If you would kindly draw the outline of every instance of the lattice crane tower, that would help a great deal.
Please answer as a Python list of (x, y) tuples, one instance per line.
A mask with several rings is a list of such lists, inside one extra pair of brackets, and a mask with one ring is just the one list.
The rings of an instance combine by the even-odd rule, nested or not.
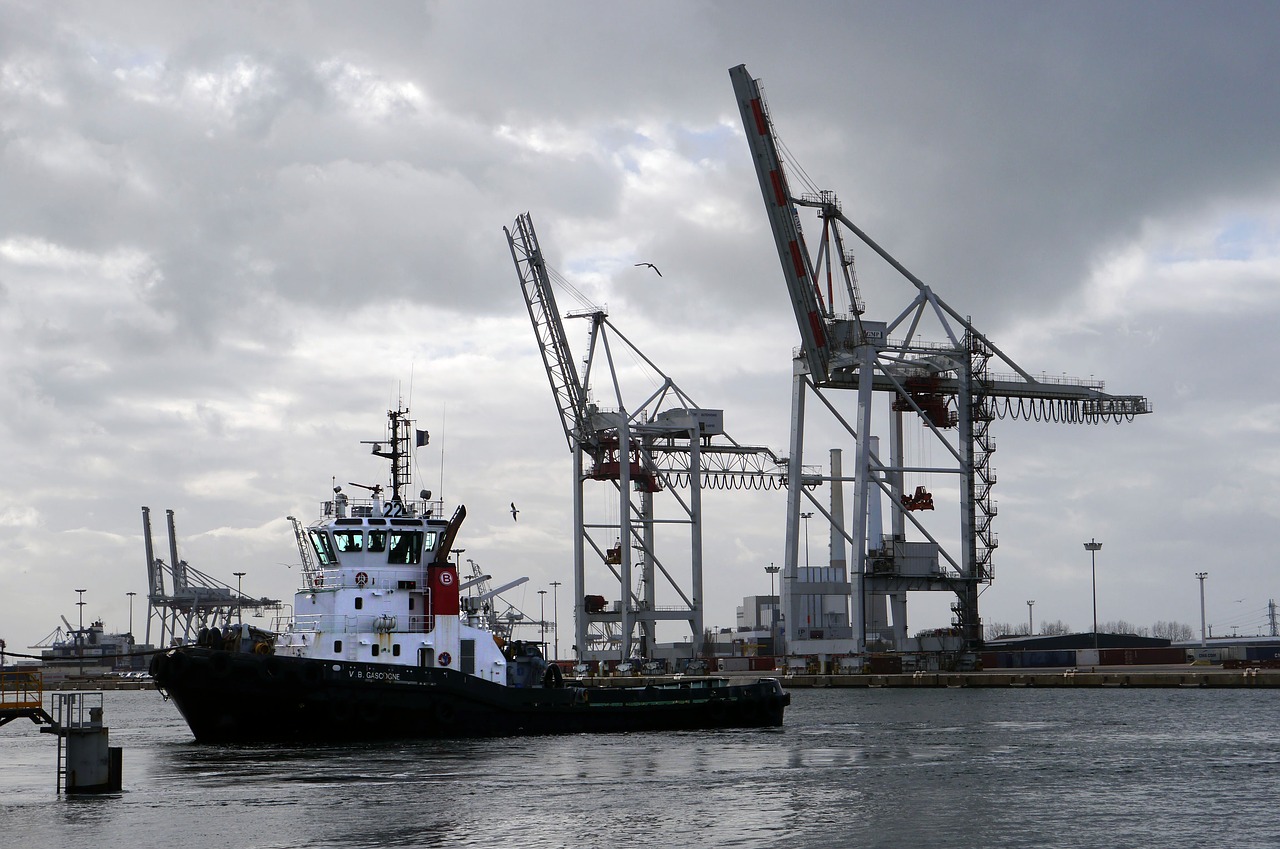
[[(694, 658), (702, 655), (703, 627), (702, 488), (778, 489), (784, 484), (787, 461), (765, 448), (738, 444), (723, 431), (723, 410), (700, 407), (610, 322), (606, 311), (593, 307), (569, 315), (589, 321), (589, 337), (581, 373), (572, 358), (548, 269), (529, 213), (524, 213), (505, 232), (573, 462), (573, 596), (576, 657), (647, 656), (656, 639), (658, 621), (687, 622)], [(657, 375), (657, 386), (639, 403), (629, 407), (623, 392), (623, 377), (614, 364), (624, 354)], [(667, 530), (688, 529), (688, 579), (659, 555), (658, 526)], [(595, 482), (616, 488), (617, 517), (594, 522), (585, 515), (584, 485)], [(591, 400), (592, 376), (598, 375), (609, 397), (608, 408)], [(673, 509), (664, 517), (655, 516), (655, 498), (665, 492)], [(608, 584), (616, 585), (618, 596), (608, 599), (598, 594)], [(660, 580), (667, 602), (656, 595)]]

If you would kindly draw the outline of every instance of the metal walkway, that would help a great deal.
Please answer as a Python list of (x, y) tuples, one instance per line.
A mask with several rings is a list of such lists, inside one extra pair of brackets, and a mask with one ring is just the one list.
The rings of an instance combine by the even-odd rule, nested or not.
[(55, 727), (55, 722), (43, 707), (43, 674), (41, 670), (7, 669), (0, 671), (0, 727), (16, 719), (26, 718), (38, 725), (46, 724)]

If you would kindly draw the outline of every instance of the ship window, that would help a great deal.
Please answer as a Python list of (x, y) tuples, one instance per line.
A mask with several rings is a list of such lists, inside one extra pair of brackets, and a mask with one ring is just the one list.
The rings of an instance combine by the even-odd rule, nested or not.
[(410, 594), (408, 601), (408, 609), (411, 611), (415, 609), (414, 597)]
[(342, 640), (334, 640), (333, 651), (337, 653), (342, 651)]
[(436, 544), (437, 533), (434, 531), (429, 531), (425, 533), (425, 538), (423, 546), (424, 550), (431, 550), (435, 548)]
[(367, 550), (371, 552), (383, 552), (386, 548), (386, 541), (387, 531), (371, 531), (368, 533)]
[(356, 597), (354, 601), (354, 606), (356, 610), (362, 609), (363, 605), (363, 597)]
[(360, 531), (334, 531), (333, 536), (335, 546), (338, 552), (357, 552), (362, 550), (363, 546), (363, 533)]
[(321, 565), (329, 565), (336, 562), (336, 557), (328, 534), (320, 530), (310, 530), (310, 536), (313, 547), (317, 555), (318, 561)]
[(406, 531), (392, 530), (390, 534), (388, 563), (397, 564), (416, 564), (420, 563), (423, 538), (423, 531)]
[(400, 644), (393, 644), (392, 649), (392, 654), (397, 657), (400, 656), (401, 648)]
[(377, 657), (379, 654), (379, 645), (375, 644), (371, 647), (372, 652), (372, 656)]

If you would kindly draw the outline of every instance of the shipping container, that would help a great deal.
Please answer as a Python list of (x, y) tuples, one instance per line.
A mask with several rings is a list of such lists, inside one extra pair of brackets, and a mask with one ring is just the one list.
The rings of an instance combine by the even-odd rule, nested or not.
[(1131, 648), (1101, 649), (1100, 654), (1099, 664), (1106, 666), (1129, 665), (1154, 665), (1181, 664), (1186, 662), (1186, 649), (1179, 647), (1167, 648)]
[(872, 654), (867, 658), (866, 670), (873, 674), (900, 674), (902, 670), (902, 658), (896, 655)]

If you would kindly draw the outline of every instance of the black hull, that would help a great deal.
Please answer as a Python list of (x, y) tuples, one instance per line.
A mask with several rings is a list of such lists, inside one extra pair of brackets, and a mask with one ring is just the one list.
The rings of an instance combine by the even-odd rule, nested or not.
[(570, 680), (561, 688), (509, 688), (448, 669), (399, 666), (255, 655), (183, 646), (154, 657), (151, 672), (159, 687), (174, 701), (199, 742), (341, 742), (358, 740), (443, 738), (665, 730), (779, 727), (790, 698), (773, 678), (736, 686), (704, 678), (657, 686), (623, 688), (579, 686)]

